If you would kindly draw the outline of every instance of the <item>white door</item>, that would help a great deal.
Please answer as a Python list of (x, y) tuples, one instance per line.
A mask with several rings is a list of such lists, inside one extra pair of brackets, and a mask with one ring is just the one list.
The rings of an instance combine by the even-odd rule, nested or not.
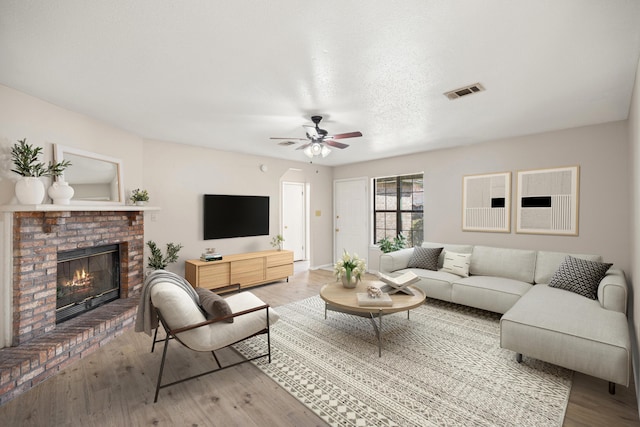
[(282, 220), (283, 228), (282, 232), (284, 240), (283, 244), (283, 248), (294, 252), (294, 261), (305, 260), (305, 196), (304, 192), (305, 188), (304, 183), (283, 182), (282, 187)]
[(366, 177), (356, 179), (334, 181), (334, 262), (341, 257), (344, 250), (351, 254), (355, 253), (362, 258), (368, 258), (368, 237), (367, 181)]

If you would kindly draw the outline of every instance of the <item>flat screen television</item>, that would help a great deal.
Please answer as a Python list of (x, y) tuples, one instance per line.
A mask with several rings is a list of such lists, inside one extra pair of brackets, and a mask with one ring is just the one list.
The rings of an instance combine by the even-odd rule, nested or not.
[(252, 236), (269, 235), (269, 196), (219, 195), (205, 194), (203, 206), (204, 240)]

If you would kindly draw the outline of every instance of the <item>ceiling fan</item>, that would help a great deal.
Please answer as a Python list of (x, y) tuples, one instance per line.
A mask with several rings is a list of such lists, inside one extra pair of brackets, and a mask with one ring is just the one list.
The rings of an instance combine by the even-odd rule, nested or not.
[(318, 156), (326, 157), (331, 151), (328, 146), (340, 149), (348, 147), (349, 145), (334, 140), (363, 136), (362, 133), (358, 131), (332, 135), (329, 135), (326, 130), (319, 128), (319, 124), (323, 116), (312, 116), (311, 119), (315, 126), (309, 125), (302, 125), (306, 132), (306, 139), (302, 138), (284, 138), (272, 137), (269, 139), (284, 140), (289, 140), (282, 145), (289, 145), (294, 144), (296, 140), (305, 141), (310, 141), (305, 144), (296, 149), (301, 150), (310, 158)]

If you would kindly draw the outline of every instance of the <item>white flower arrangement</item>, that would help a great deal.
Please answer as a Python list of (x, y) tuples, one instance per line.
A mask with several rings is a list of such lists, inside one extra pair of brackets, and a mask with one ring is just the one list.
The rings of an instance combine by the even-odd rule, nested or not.
[(341, 280), (342, 276), (346, 278), (349, 283), (355, 277), (356, 281), (362, 280), (361, 279), (366, 270), (366, 260), (361, 258), (356, 254), (350, 255), (345, 249), (342, 258), (334, 265), (334, 273), (337, 280)]

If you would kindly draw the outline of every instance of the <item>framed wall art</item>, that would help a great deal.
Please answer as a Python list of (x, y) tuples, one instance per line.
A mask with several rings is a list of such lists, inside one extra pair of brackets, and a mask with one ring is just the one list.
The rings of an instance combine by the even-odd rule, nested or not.
[(463, 176), (463, 193), (462, 226), (463, 231), (510, 232), (511, 181), (511, 172)]
[(517, 172), (517, 186), (516, 217), (517, 221), (516, 232), (521, 233), (564, 235), (578, 235), (579, 185), (579, 166), (523, 171)]

